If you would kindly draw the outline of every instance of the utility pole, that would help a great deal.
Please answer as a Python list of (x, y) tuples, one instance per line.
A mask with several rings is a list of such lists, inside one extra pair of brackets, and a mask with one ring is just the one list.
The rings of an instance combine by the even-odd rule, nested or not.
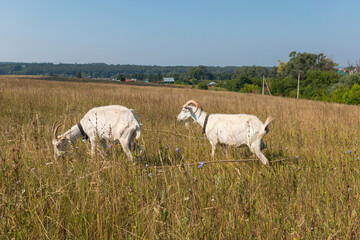
[(267, 89), (270, 96), (272, 96), (271, 91), (270, 93), (270, 89), (267, 82), (265, 78), (264, 78), (266, 86), (267, 86)]
[(263, 82), (262, 91), (262, 95), (264, 95), (264, 84), (266, 84), (269, 95), (271, 96), (270, 88), (269, 87), (266, 80), (265, 75), (263, 75)]
[(262, 95), (264, 95), (264, 85), (265, 79), (265, 75), (263, 75), (263, 79), (262, 88)]
[(297, 100), (299, 97), (299, 89), (300, 75), (300, 70), (298, 73), (298, 79), (297, 92)]

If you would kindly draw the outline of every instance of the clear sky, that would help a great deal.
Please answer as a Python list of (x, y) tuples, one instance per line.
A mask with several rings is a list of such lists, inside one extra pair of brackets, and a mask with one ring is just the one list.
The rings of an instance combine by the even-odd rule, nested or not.
[(278, 65), (277, 60), (288, 61), (290, 51), (317, 53), (323, 53), (342, 66), (346, 66), (348, 61), (353, 62), (360, 59), (360, 0), (335, 1), (331, 0), (246, 0), (119, 0), (0, 0), (0, 62), (104, 63), (111, 64), (130, 64), (171, 66), (178, 65), (194, 66), (198, 65), (213, 66), (242, 66), (246, 65), (273, 66)]

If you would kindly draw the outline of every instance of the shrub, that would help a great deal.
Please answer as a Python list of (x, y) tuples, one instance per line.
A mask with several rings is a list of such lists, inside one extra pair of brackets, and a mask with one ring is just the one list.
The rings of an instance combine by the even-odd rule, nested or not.
[(197, 89), (207, 90), (208, 88), (207, 84), (205, 82), (201, 82), (197, 85)]
[(330, 96), (330, 101), (333, 102), (341, 103), (345, 103), (344, 95), (345, 96), (347, 96), (349, 91), (350, 91), (347, 87), (343, 86), (340, 86), (332, 92)]
[(346, 103), (353, 104), (360, 104), (360, 85), (356, 84), (354, 84), (354, 85), (351, 89), (348, 95), (348, 102)]
[(243, 88), (240, 91), (240, 92), (245, 93), (257, 93), (259, 91), (259, 87), (257, 85), (249, 84), (245, 84)]

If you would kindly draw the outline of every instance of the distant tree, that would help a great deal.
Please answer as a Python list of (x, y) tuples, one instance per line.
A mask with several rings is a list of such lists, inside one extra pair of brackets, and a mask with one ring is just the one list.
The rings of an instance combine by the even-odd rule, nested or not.
[(308, 72), (306, 80), (302, 83), (303, 88), (303, 92), (302, 93), (303, 97), (313, 99), (319, 100), (324, 98), (324, 96), (328, 95), (330, 91), (329, 88), (332, 85), (338, 83), (340, 76), (337, 72), (314, 70), (316, 71), (310, 71)]
[(201, 82), (197, 85), (197, 89), (207, 90), (208, 88), (207, 84), (205, 82)]
[(257, 85), (255, 86), (261, 87), (262, 85), (263, 77), (251, 77), (250, 80), (252, 85)]
[(119, 74), (118, 76), (117, 74), (117, 80), (124, 81), (125, 81), (125, 78), (123, 74)]
[(268, 72), (265, 77), (269, 78), (273, 78), (277, 77), (277, 75), (278, 67), (274, 66), (268, 71)]
[(190, 77), (194, 79), (205, 80), (212, 80), (213, 78), (213, 74), (210, 72), (208, 70), (205, 66), (200, 66), (196, 67), (192, 67), (189, 72)]
[(342, 85), (348, 88), (350, 88), (355, 84), (360, 84), (360, 73), (356, 73), (354, 74), (341, 77), (339, 81), (339, 85)]
[(192, 85), (192, 81), (191, 83), (190, 80), (186, 79), (178, 79), (180, 80), (176, 80), (175, 83), (175, 84), (184, 85)]
[(298, 53), (294, 51), (289, 54), (290, 60), (285, 64), (280, 61), (278, 69), (278, 72), (282, 73), (283, 76), (287, 76), (294, 79), (297, 79), (298, 73), (300, 70), (303, 77), (306, 77), (306, 73), (311, 70), (330, 71), (335, 71), (335, 66), (339, 65), (335, 63), (330, 59), (323, 54), (321, 52), (320, 54), (306, 53), (307, 52), (302, 53)]
[(19, 65), (15, 65), (12, 70), (13, 71), (19, 71), (23, 68), (22, 67), (19, 63)]
[(245, 84), (243, 88), (239, 90), (241, 91), (239, 92), (246, 93), (258, 93), (259, 89), (260, 88), (256, 85), (250, 84)]
[(191, 84), (192, 85), (196, 85), (200, 83), (200, 79), (199, 81), (197, 78), (193, 78), (189, 80)]
[(236, 71), (232, 76), (232, 79), (237, 79), (243, 76), (245, 76), (249, 78), (256, 77), (261, 77), (261, 79), (264, 75), (267, 76), (269, 72), (269, 69), (264, 67), (254, 66), (250, 66), (252, 67), (243, 67), (237, 70)]
[(178, 80), (189, 80), (190, 78), (188, 74), (186, 73), (181, 73), (178, 78), (180, 79)]
[(350, 89), (344, 86), (339, 86), (338, 88), (333, 91), (330, 95), (330, 101), (333, 102), (342, 103), (346, 103), (346, 96), (348, 96), (348, 91), (349, 93)]
[(328, 58), (322, 53), (321, 53), (317, 55), (317, 61), (315, 65), (315, 69), (317, 70), (324, 71), (333, 71), (337, 70), (334, 68), (338, 66), (338, 64), (334, 62), (333, 61), (333, 60), (329, 58)]
[(356, 84), (351, 88), (351, 90), (350, 91), (345, 93), (343, 98), (345, 99), (345, 103), (350, 104), (360, 104), (360, 85)]
[(77, 72), (76, 73), (76, 78), (82, 78), (81, 72), (79, 71)]
[(295, 98), (296, 96), (297, 80), (287, 77), (285, 78), (275, 78), (269, 79), (270, 87), (271, 85), (271, 90), (272, 94), (282, 96), (286, 96), (290, 97), (294, 96), (292, 91), (295, 90)]
[(239, 76), (238, 78), (228, 81), (224, 84), (225, 88), (230, 91), (239, 91), (243, 88), (245, 84), (250, 84), (252, 83), (249, 77), (245, 76)]
[(279, 60), (278, 59), (279, 64), (277, 70), (277, 71), (281, 76), (283, 74), (285, 69), (286, 63)]
[(226, 70), (223, 71), (219, 74), (217, 78), (220, 80), (230, 80), (232, 75)]

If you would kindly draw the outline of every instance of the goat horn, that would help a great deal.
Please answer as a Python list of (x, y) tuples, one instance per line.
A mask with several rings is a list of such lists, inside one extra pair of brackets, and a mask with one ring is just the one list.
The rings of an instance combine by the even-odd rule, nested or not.
[[(195, 100), (197, 102), (198, 106), (198, 108), (202, 110), (202, 106), (199, 101)], [(196, 109), (195, 113), (197, 111)]]
[(53, 130), (52, 131), (53, 135), (53, 139), (56, 140), (57, 140), (57, 132), (59, 127), (63, 125), (64, 124), (58, 124), (55, 128), (56, 123), (56, 121), (53, 125)]
[(55, 126), (56, 124), (56, 120), (53, 124), (52, 129), (52, 133), (54, 133)]
[(201, 105), (198, 101), (194, 100), (190, 100), (182, 107), (186, 107), (190, 105), (191, 104), (192, 104), (196, 106), (196, 110), (193, 112), (196, 113), (199, 108), (202, 109)]

